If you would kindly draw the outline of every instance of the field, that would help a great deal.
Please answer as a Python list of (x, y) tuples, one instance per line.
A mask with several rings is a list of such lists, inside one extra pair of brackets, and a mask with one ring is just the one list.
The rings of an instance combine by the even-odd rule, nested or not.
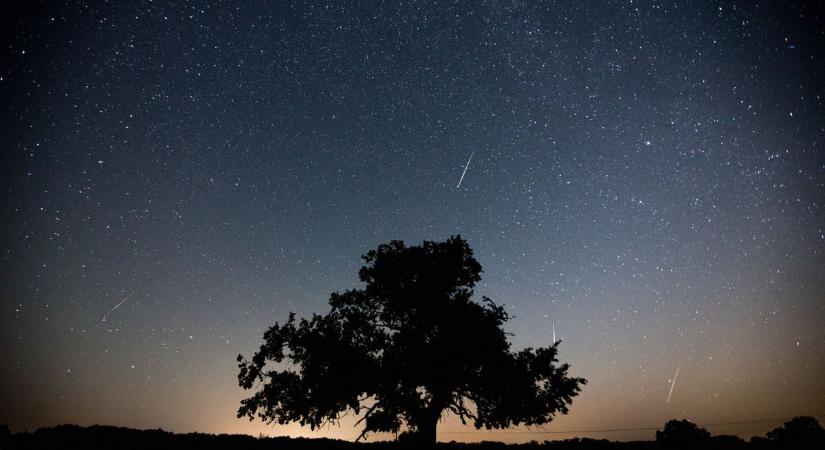
[[(255, 437), (247, 435), (216, 435), (200, 433), (178, 434), (160, 430), (138, 430), (127, 428), (97, 425), (88, 427), (63, 425), (42, 429), (33, 432), (10, 433), (6, 427), (0, 427), (0, 449), (37, 449), (60, 448), (140, 450), (147, 449), (173, 449), (177, 450), (196, 449), (301, 450), (380, 450), (417, 448), (414, 444), (403, 441), (360, 443), (328, 439), (315, 439), (280, 437)], [(435, 446), (441, 450), (523, 450), (542, 449), (546, 450), (601, 449), (607, 450), (684, 449), (794, 449), (819, 448), (821, 436), (798, 436), (783, 440), (756, 437), (747, 442), (738, 437), (722, 435), (702, 438), (699, 442), (689, 436), (681, 440), (665, 442), (659, 441), (615, 442), (604, 440), (578, 439), (510, 444), (487, 442), (469, 444), (455, 442), (439, 443)]]

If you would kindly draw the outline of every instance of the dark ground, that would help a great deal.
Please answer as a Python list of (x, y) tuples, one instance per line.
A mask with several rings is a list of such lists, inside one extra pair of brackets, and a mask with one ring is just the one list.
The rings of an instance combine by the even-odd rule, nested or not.
[[(81, 427), (74, 425), (63, 425), (47, 428), (41, 428), (34, 432), (10, 433), (7, 427), (0, 425), (0, 449), (39, 449), (56, 448), (79, 449), (177, 449), (215, 449), (284, 450), (351, 449), (372, 450), (416, 448), (401, 441), (391, 442), (359, 443), (337, 440), (278, 437), (270, 438), (258, 438), (246, 435), (216, 435), (199, 433), (177, 434), (160, 430), (138, 430), (120, 427), (102, 426)], [(747, 442), (738, 437), (721, 435), (706, 438), (700, 441), (668, 443), (654, 441), (618, 442), (580, 438), (562, 441), (533, 442), (522, 444), (507, 444), (495, 442), (469, 443), (438, 443), (437, 448), (443, 450), (471, 449), (476, 450), (498, 449), (517, 450), (544, 449), (550, 450), (589, 449), (629, 450), (634, 449), (716, 449), (722, 450), (751, 449), (805, 449), (824, 448), (818, 438), (803, 438), (803, 441), (785, 442), (775, 439), (756, 437)]]

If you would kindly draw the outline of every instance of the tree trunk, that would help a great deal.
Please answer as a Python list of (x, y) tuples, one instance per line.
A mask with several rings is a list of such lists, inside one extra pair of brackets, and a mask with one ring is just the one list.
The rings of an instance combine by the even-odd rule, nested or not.
[(422, 420), (417, 426), (416, 441), (420, 448), (434, 448), (436, 441), (436, 431), (438, 420), (440, 416), (440, 410), (438, 414), (430, 414)]
[(417, 448), (428, 449), (435, 448), (436, 440), (436, 428), (442, 412), (447, 406), (444, 400), (449, 397), (439, 394), (438, 390), (433, 393), (428, 406), (418, 411), (416, 415), (416, 430), (415, 441)]

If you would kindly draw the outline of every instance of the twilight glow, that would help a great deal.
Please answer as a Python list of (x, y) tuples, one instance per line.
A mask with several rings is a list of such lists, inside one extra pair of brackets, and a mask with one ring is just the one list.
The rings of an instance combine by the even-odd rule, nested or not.
[(414, 244), (458, 234), (468, 240), (485, 272), (476, 292), (507, 306), (514, 349), (562, 341), (559, 357), (588, 382), (568, 413), (541, 429), (479, 432), (448, 416), (438, 429), (438, 439), (525, 441), (585, 436), (614, 439), (649, 439), (668, 420), (686, 418), (718, 434), (761, 435), (783, 421), (741, 422), (825, 414), (825, 41), (822, 11), (783, 2), (658, 2), (636, 1), (514, 2), (303, 2), (184, 3), (120, 2), (26, 2), (4, 24), (4, 62), (0, 69), (2, 233), (0, 265), (0, 422), (17, 431), (64, 423), (112, 425), (180, 431), (356, 438), (352, 420), (314, 433), (297, 425), (271, 426), (234, 417), (242, 397), (235, 355), (256, 350), (267, 327), (295, 312), (299, 316), (327, 312), (329, 293), (357, 286), (361, 254), (394, 238)]

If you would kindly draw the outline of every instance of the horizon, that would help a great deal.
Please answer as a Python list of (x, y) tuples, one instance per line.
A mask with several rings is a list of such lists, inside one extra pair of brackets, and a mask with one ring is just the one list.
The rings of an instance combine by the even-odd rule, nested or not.
[[(664, 428), (664, 424), (658, 427), (643, 427), (628, 429), (580, 430), (558, 431), (504, 431), (500, 430), (482, 431), (445, 431), (439, 433), (448, 435), (455, 434), (473, 435), (477, 437), (471, 440), (448, 439), (440, 435), (437, 442), (465, 442), (470, 443), (493, 442), (500, 442), (508, 444), (528, 443), (534, 441), (559, 441), (579, 439), (607, 440), (611, 442), (655, 442), (655, 437), (635, 439), (612, 439), (594, 436), (601, 434), (612, 433), (620, 435), (629, 432), (651, 432), (660, 431)], [(736, 436), (747, 442), (756, 437), (765, 437), (768, 431), (780, 427), (793, 418), (773, 418), (761, 420), (712, 424), (696, 424), (701, 428), (711, 431), (711, 436)], [(98, 427), (121, 428), (140, 431), (153, 431), (158, 430), (178, 434), (207, 434), (215, 436), (224, 434), (246, 436), (257, 438), (293, 438), (316, 439), (332, 439), (352, 442), (352, 440), (310, 432), (306, 435), (260, 433), (256, 434), (244, 433), (191, 431), (178, 431), (159, 428), (134, 428), (115, 425), (98, 424), (84, 425), (67, 423), (40, 427), (35, 430), (10, 430), (14, 433), (31, 433), (43, 428), (53, 428), (65, 426), (74, 426), (83, 428)], [(756, 423), (763, 424), (773, 423), (778, 425), (769, 427), (766, 432), (746, 437), (736, 433), (716, 432), (710, 430), (714, 428), (747, 425), (752, 425)], [(391, 442), (397, 439), (392, 433), (376, 433), (359, 442)], [(487, 437), (506, 436), (516, 436), (519, 435), (531, 435), (532, 439), (528, 441), (499, 439), (491, 439)], [(824, 415), (812, 416), (818, 421), (822, 419)], [(547, 436), (543, 439), (536, 439), (537, 435)], [(567, 435), (567, 437), (552, 437), (554, 436)]]
[[(69, 423), (219, 434), (276, 434), (354, 439), (360, 431), (350, 414), (338, 428), (311, 433), (295, 424), (274, 427), (234, 417), (246, 392), (239, 388), (237, 355), (255, 352), (267, 328), (288, 318), (327, 313), (329, 294), (359, 287), (360, 256), (394, 238), (413, 245), (461, 234), (484, 269), (472, 299), (488, 296), (511, 315), (504, 327), (514, 350), (547, 346), (560, 338), (559, 361), (570, 364), (569, 375), (588, 379), (566, 415), (557, 415), (543, 432), (498, 431), (507, 443), (568, 436), (555, 431), (640, 429), (592, 434), (596, 438), (640, 440), (673, 418), (713, 424), (825, 415), (825, 79), (823, 14), (815, 3), (770, 4), (589, 1), (563, 4), (491, 1), (454, 5), (430, 0), (354, 5), (347, 2), (251, 2), (244, 5), (25, 3), (4, 19), (4, 67), (0, 69), (2, 234), (0, 293), (0, 422), (15, 431)], [(714, 435), (762, 436), (782, 422), (707, 426)], [(470, 440), (489, 435), (460, 425), (453, 415), (437, 427), (439, 440)]]

